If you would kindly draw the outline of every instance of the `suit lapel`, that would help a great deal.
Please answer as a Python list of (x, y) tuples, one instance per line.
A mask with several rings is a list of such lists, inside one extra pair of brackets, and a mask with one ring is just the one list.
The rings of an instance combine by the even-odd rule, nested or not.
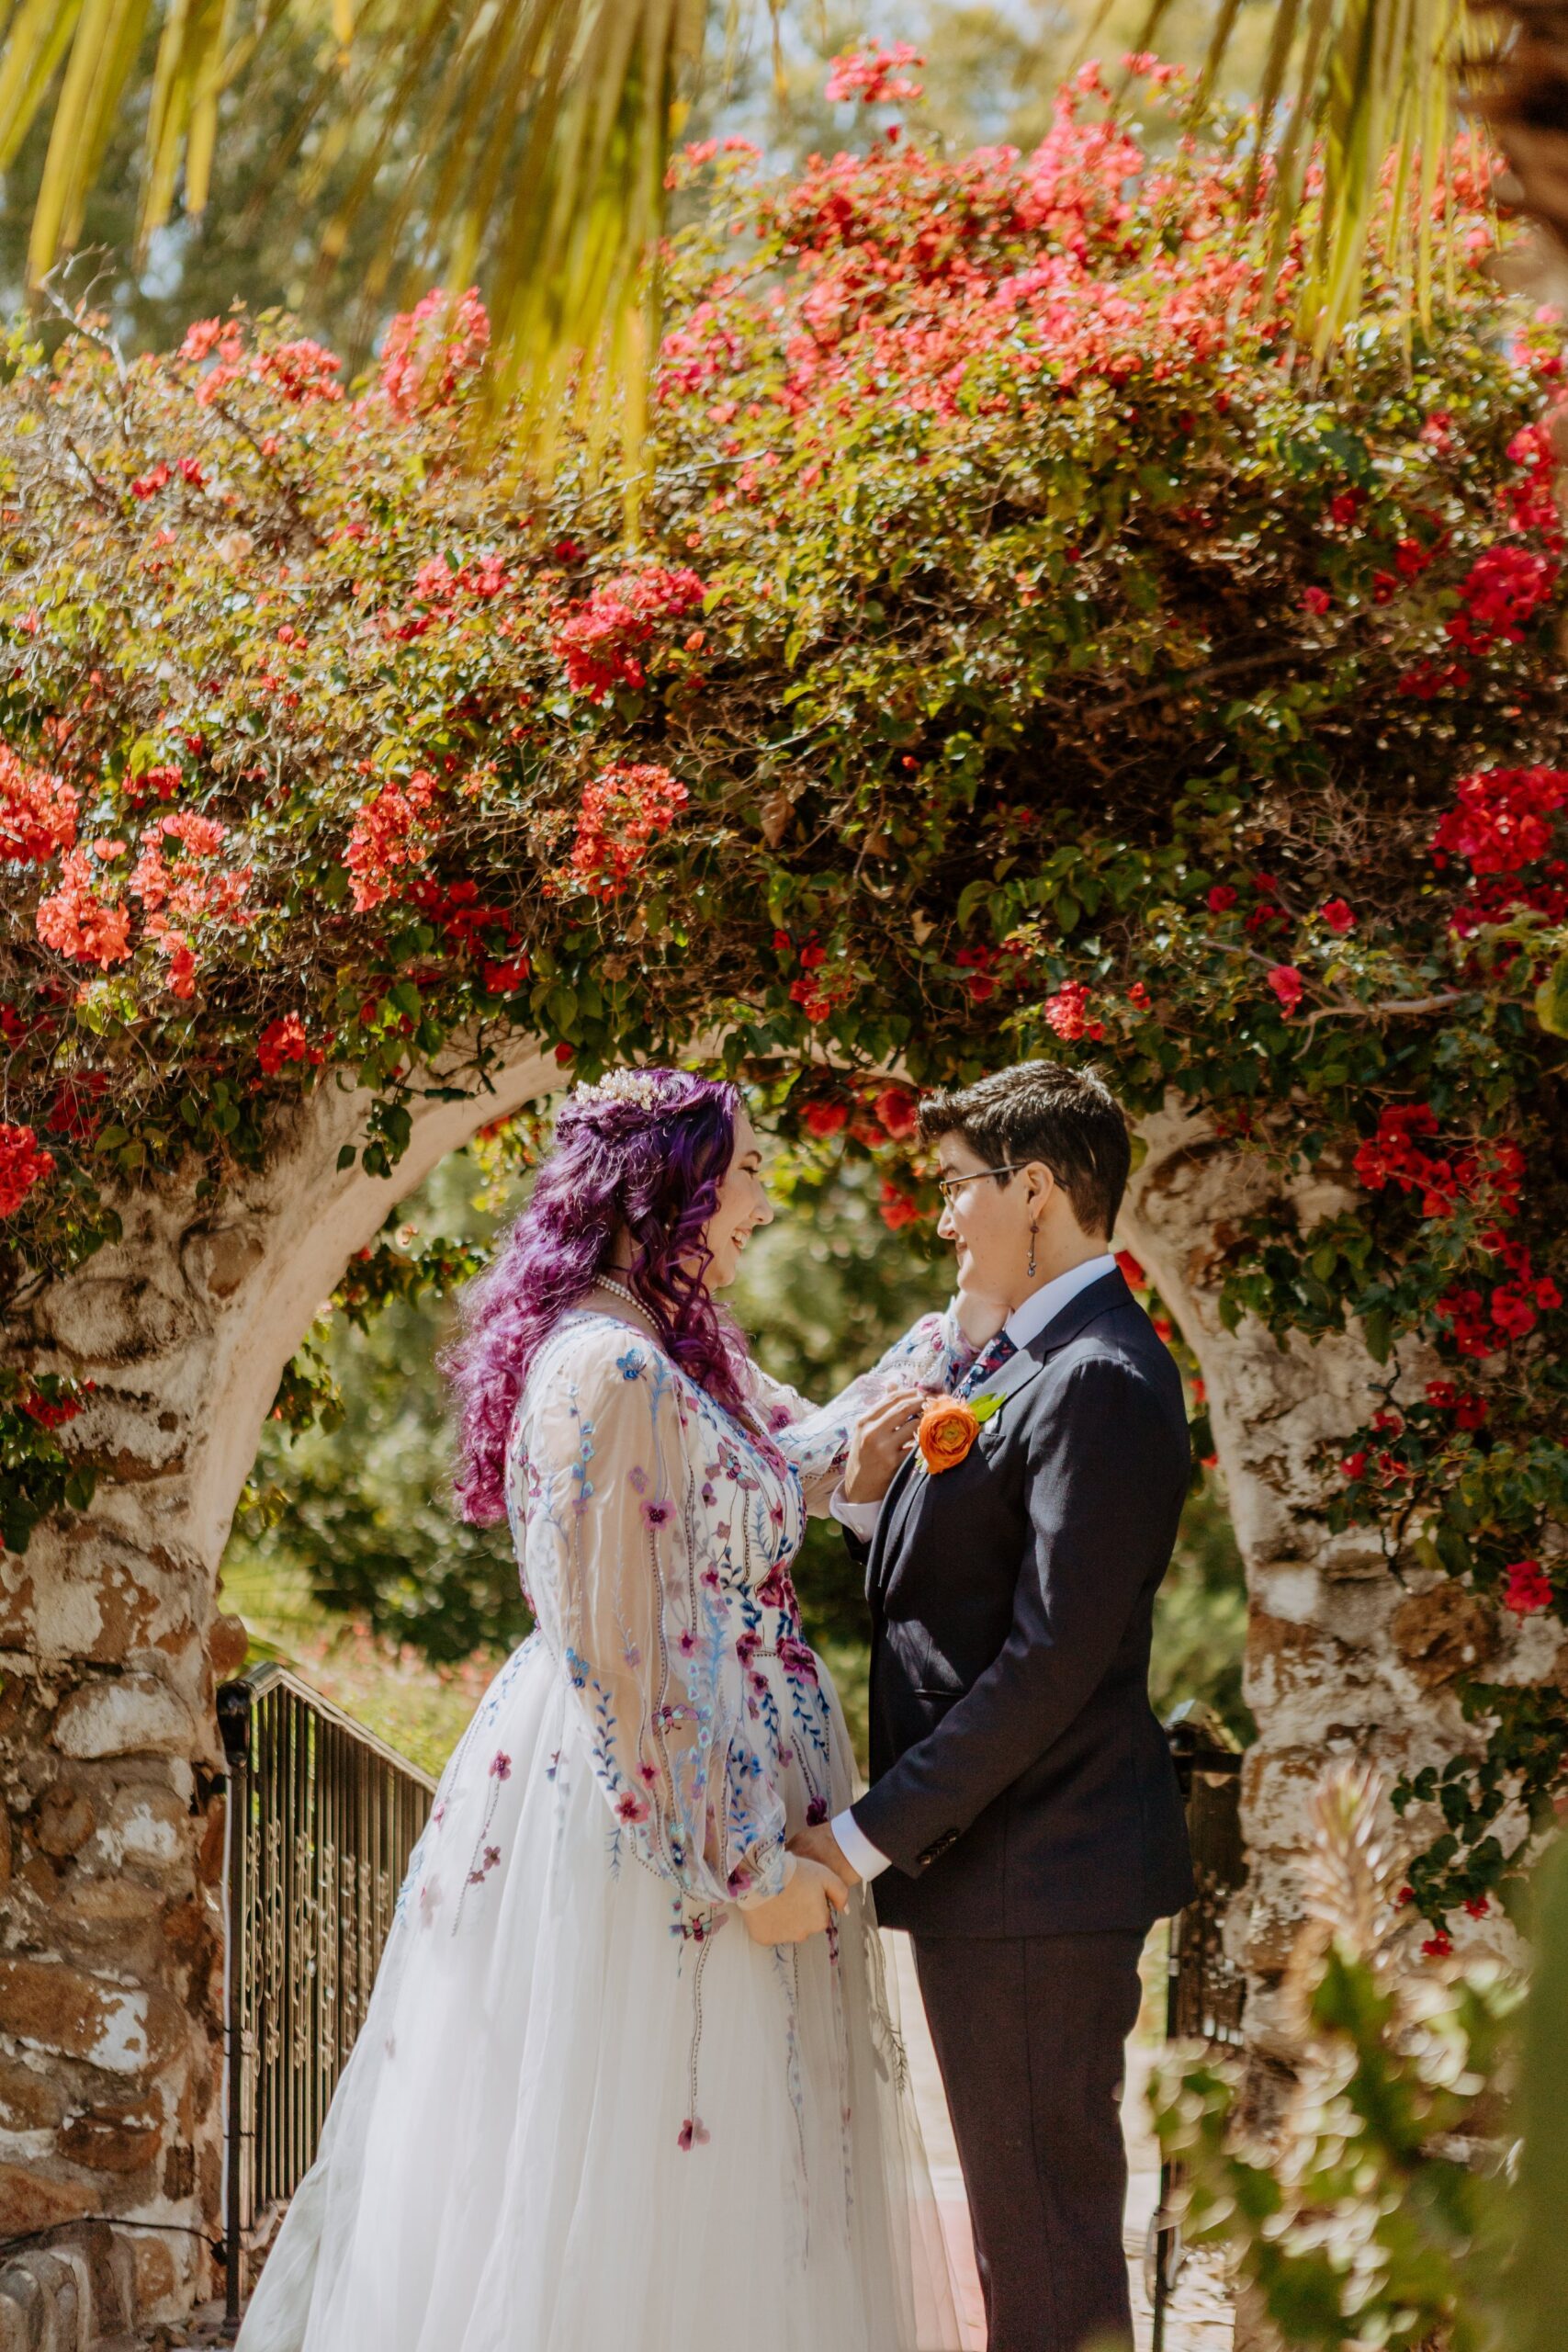
[[(1132, 1294), (1119, 1268), (1102, 1276), (1074, 1297), (1021, 1349), (997, 1368), (974, 1394), (997, 1397), (1002, 1404), (1023, 1390), (1043, 1368), (1050, 1356), (1075, 1338), (1087, 1325), (1110, 1309), (1133, 1302)], [(867, 1597), (874, 1607), (888, 1585), (890, 1563), (898, 1549), (912, 1502), (919, 1498), (927, 1474), (913, 1452), (899, 1467), (889, 1488), (867, 1567)], [(1003, 1411), (983, 1425), (982, 1434), (1006, 1418)]]

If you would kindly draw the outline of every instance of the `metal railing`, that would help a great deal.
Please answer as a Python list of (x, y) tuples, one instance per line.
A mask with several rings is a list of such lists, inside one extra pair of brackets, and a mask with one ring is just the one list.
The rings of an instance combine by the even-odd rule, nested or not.
[(229, 1768), (227, 2020), (228, 2080), (224, 2209), (228, 2327), (238, 2326), (247, 2241), (268, 2209), (287, 2201), (314, 2157), (327, 2109), (364, 2018), (411, 1854), (430, 1812), (434, 1783), (280, 1665), (267, 1664), (219, 1690), (218, 1712)]
[[(1247, 1880), (1247, 1865), (1240, 1822), (1240, 1781), (1244, 1754), (1218, 1717), (1200, 1702), (1189, 1702), (1172, 1714), (1166, 1728), (1185, 1803), (1197, 1892), (1192, 1902), (1170, 1922), (1166, 2030), (1168, 2038), (1235, 2049), (1241, 2041), (1246, 1978), (1223, 1948), (1225, 1918), (1233, 1897)], [(1151, 2222), (1145, 2273), (1153, 2313), (1152, 2352), (1163, 2352), (1168, 2304), (1184, 2262), (1179, 2227), (1171, 2210), (1177, 2183), (1173, 2166), (1162, 2163), (1157, 2207)]]

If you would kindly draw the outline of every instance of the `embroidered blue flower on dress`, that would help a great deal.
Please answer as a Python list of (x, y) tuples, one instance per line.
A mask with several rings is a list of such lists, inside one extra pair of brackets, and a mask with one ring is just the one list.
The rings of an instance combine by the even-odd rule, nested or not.
[(632, 1381), (640, 1377), (645, 1367), (645, 1358), (639, 1350), (628, 1347), (616, 1360), (616, 1367), (625, 1380)]

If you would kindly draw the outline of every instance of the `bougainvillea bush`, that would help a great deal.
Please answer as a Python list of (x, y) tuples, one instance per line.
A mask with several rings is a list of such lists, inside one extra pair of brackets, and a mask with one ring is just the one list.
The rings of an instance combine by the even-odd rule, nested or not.
[[(0, 1182), (7, 1284), (44, 1282), (114, 1231), (117, 1197), (183, 1155), (211, 1188), (265, 1152), (279, 1106), (322, 1084), (364, 1089), (367, 1167), (394, 1164), (421, 1088), (476, 1088), (509, 1029), (542, 1034), (574, 1070), (708, 1036), (812, 1149), (877, 1152), (889, 1224), (931, 1213), (934, 1196), (908, 1162), (912, 1086), (1032, 1051), (1108, 1057), (1134, 1111), (1176, 1095), (1281, 1169), (1326, 1169), (1356, 1204), (1302, 1235), (1285, 1216), (1227, 1236), (1227, 1311), (1312, 1336), (1356, 1322), (1388, 1376), (1388, 1403), (1338, 1450), (1336, 1514), (1382, 1530), (1392, 1570), (1440, 1566), (1485, 1611), (1565, 1616), (1563, 1033), (1568, 1030), (1568, 773), (1560, 757), (1562, 554), (1546, 422), (1561, 365), (1556, 327), (1501, 303), (1479, 175), (1456, 158), (1437, 199), (1461, 261), (1425, 322), (1385, 272), (1331, 373), (1315, 381), (1292, 342), (1295, 253), (1272, 273), (1257, 259), (1241, 141), (1151, 163), (1086, 72), (1039, 150), (935, 156), (895, 123), (784, 187), (760, 182), (743, 147), (687, 157), (702, 220), (675, 244), (638, 543), (622, 535), (623, 493), (570, 445), (547, 493), (482, 436), (487, 325), (478, 299), (434, 296), (392, 328), (377, 374), (358, 387), (283, 320), (201, 322), (171, 356), (124, 365), (87, 322), (51, 363), (16, 345), (0, 401), (4, 1095)], [(1544, 1807), (1562, 1774), (1568, 1696), (1474, 1687), (1469, 1703), (1495, 1726), (1486, 1760), (1430, 1785), (1450, 1825), (1411, 1883), (1432, 1924), (1500, 1879), (1504, 1806)], [(60, 1498), (59, 1396), (11, 1377), (6, 1542)]]

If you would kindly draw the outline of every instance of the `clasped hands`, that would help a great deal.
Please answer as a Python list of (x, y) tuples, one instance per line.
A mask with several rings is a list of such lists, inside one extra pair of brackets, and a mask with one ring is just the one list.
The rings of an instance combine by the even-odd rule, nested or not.
[(830, 1827), (824, 1824), (805, 1828), (788, 1840), (794, 1866), (781, 1892), (759, 1904), (743, 1907), (741, 1914), (751, 1939), (765, 1945), (804, 1942), (828, 1928), (834, 1914), (846, 1909), (851, 1888), (859, 1883), (859, 1875), (842, 1854)]

